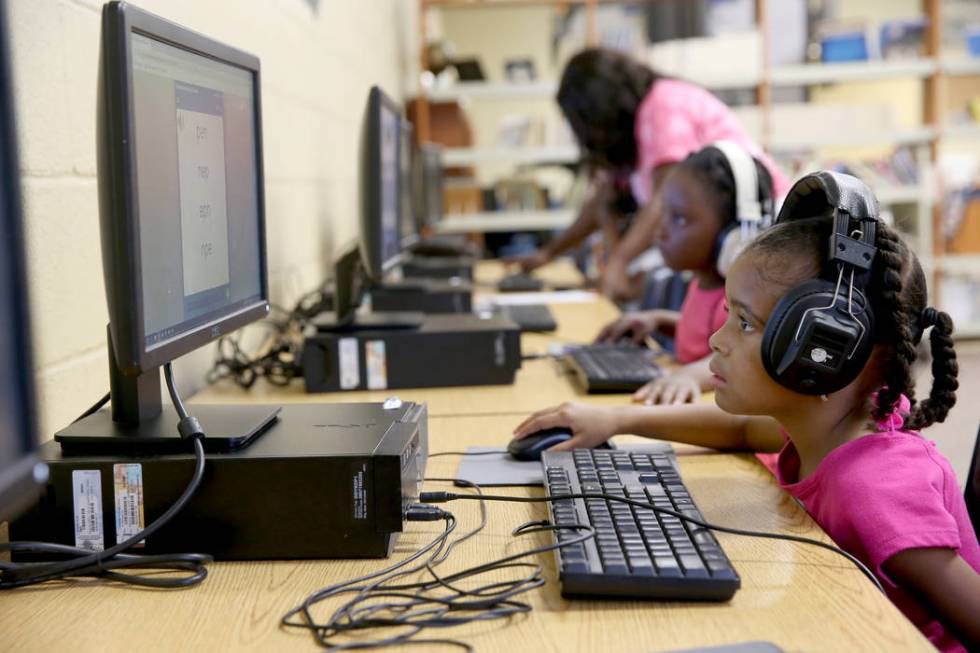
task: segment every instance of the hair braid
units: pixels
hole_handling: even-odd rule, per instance
[[[958,388],[958,365],[952,339],[953,325],[951,317],[946,312],[937,312],[934,326],[930,335],[930,347],[932,358],[932,367],[933,382],[929,395],[912,414],[908,421],[908,427],[917,430],[927,427],[936,422],[943,422],[957,399],[955,392]]]
[[[910,254],[898,235],[884,223],[879,223],[877,227],[876,247],[878,259],[868,294],[874,308],[876,327],[875,341],[886,346],[886,359],[883,371],[883,386],[879,391],[872,415],[877,421],[892,413],[900,395],[904,393],[915,406],[912,366],[916,358],[915,325],[922,307],[912,305],[906,287],[905,270]]]

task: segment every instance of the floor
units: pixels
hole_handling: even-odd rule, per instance
[[[957,402],[943,423],[936,424],[923,431],[924,436],[935,441],[941,452],[950,460],[962,487],[966,479],[980,424],[980,341],[958,341],[956,347],[959,370],[959,388],[957,392]],[[927,396],[931,382],[931,372],[927,358],[918,365],[916,393],[920,399]]]

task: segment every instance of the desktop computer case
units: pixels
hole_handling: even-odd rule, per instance
[[[472,298],[473,288],[471,283],[457,279],[448,280],[438,279],[408,279],[403,281],[385,283],[371,288],[370,292],[372,309],[381,312],[419,312],[431,314],[472,313]]]
[[[521,363],[520,335],[517,324],[500,316],[482,317],[471,314],[427,315],[421,327],[409,329],[386,329],[340,332],[309,332],[305,339],[302,356],[303,374],[307,392],[325,392],[449,386],[470,386],[511,384]]]
[[[403,525],[404,510],[417,499],[427,460],[427,411],[425,405],[391,400],[380,403],[285,405],[278,421],[246,448],[230,453],[208,454],[202,483],[188,504],[163,529],[132,551],[146,554],[185,552],[207,553],[224,560],[338,558],[380,558],[390,554]],[[44,541],[79,546],[79,519],[89,522],[81,528],[89,542],[100,538],[104,549],[117,543],[118,520],[133,522],[141,507],[145,526],[174,504],[191,478],[195,462],[193,454],[132,456],[64,455],[55,441],[42,446],[42,456],[50,467],[50,480],[37,506],[10,526],[11,541]],[[89,484],[83,491],[78,483],[85,478]],[[100,491],[92,491],[93,476]]]
[[[470,256],[448,257],[430,257],[412,256],[405,259],[401,265],[402,273],[405,278],[423,278],[442,279],[459,278],[469,281],[473,281],[473,272],[476,258]]]

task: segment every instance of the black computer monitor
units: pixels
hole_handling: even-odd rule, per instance
[[[154,438],[161,413],[160,366],[268,314],[262,158],[259,59],[124,3],[112,2],[103,7],[97,102],[97,147],[102,257],[110,322],[108,330],[113,430],[150,428],[141,434]],[[221,427],[214,423],[207,437],[213,441]],[[57,437],[65,446],[65,431]]]
[[[362,161],[362,193],[361,246],[365,271],[372,281],[379,282],[384,275],[400,261],[402,252],[400,160],[399,153],[403,120],[399,106],[375,85],[370,90],[364,130]]]
[[[443,205],[444,199],[444,182],[442,156],[442,147],[434,143],[424,143],[419,146],[417,155],[418,165],[417,181],[420,187],[417,195],[419,207],[420,223],[426,226],[433,227],[442,219],[444,211]]]
[[[47,474],[47,468],[35,457],[36,430],[35,401],[32,379],[32,368],[21,211],[19,171],[13,115],[11,72],[7,39],[7,19],[5,7],[0,7],[0,362],[0,488],[0,522],[12,518],[35,499]]]
[[[401,231],[401,246],[402,250],[408,249],[420,240],[420,215],[417,211],[415,199],[416,183],[416,173],[414,139],[412,124],[404,118],[401,122],[399,149],[399,185],[400,189],[399,200],[399,207]]]

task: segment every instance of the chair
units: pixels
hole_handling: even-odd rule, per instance
[[[969,515],[974,527],[975,531],[980,539],[980,429],[978,429],[977,439],[975,445],[970,466],[965,485],[965,499]]]

